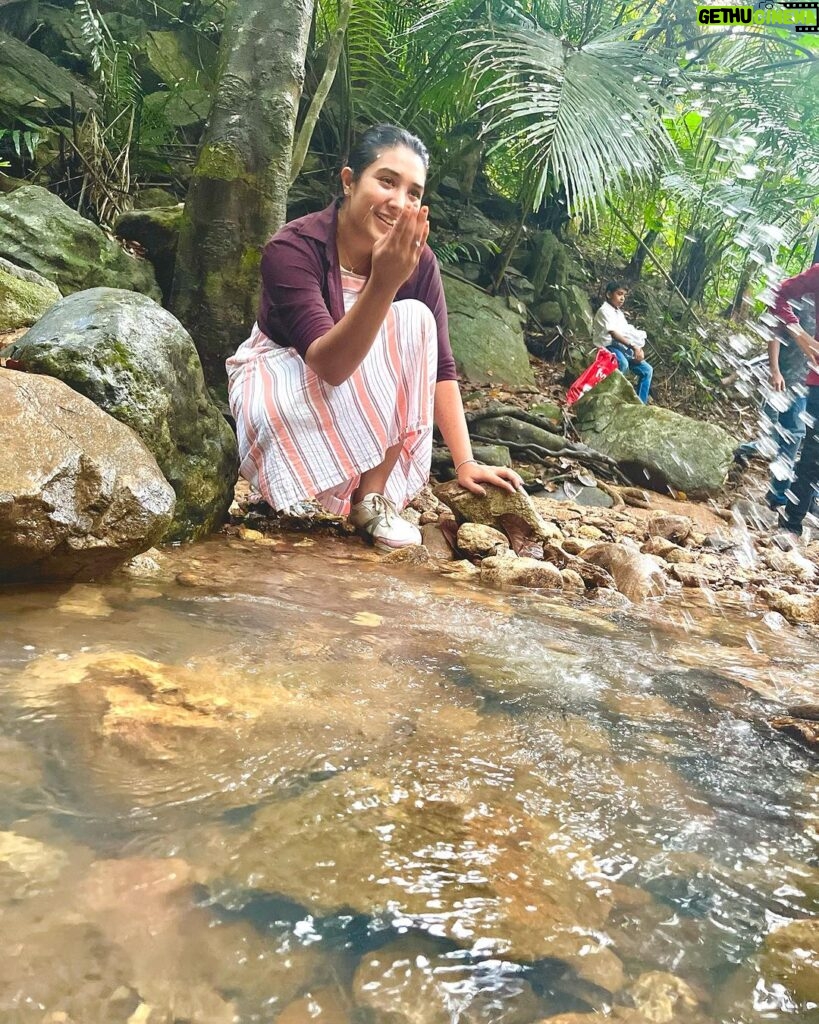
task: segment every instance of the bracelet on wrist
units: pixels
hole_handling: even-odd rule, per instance
[[[455,465],[454,471],[456,474],[463,465],[470,464],[479,464],[477,460],[473,458],[469,458],[462,461]]]

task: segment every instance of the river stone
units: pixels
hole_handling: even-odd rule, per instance
[[[649,536],[663,538],[677,545],[683,544],[692,532],[693,525],[689,517],[666,512],[658,511],[652,513],[649,517],[646,525]]]
[[[632,601],[638,603],[650,597],[662,596],[665,592],[665,577],[662,570],[652,558],[622,543],[611,543],[603,542],[592,545],[584,550],[581,557],[586,561],[604,568],[612,577],[618,590]]]
[[[652,971],[640,975],[635,982],[628,987],[627,992],[639,1014],[639,1019],[647,1024],[681,1024],[696,1017],[699,1007],[699,1001],[693,989],[682,979],[669,973],[660,971]]]
[[[6,332],[33,325],[61,296],[59,289],[34,271],[23,269],[0,257],[0,332]]]
[[[0,407],[5,411],[0,421],[0,548],[3,552],[0,580],[88,579],[109,572],[128,559],[152,546],[165,532],[173,515],[174,495],[150,452],[133,432],[56,379],[0,369]]]
[[[28,369],[57,377],[136,432],[151,451],[176,495],[176,511],[165,540],[196,539],[220,526],[231,503],[238,466],[237,446],[234,434],[209,395],[196,349],[189,335],[173,315],[146,296],[118,289],[98,288],[70,295],[58,303],[7,351]]]
[[[475,523],[464,523],[458,528],[457,539],[457,547],[467,553],[482,558],[501,553],[509,549],[509,542],[505,534],[489,526]]]
[[[0,256],[20,266],[33,270],[56,284],[62,293],[66,294],[98,286],[123,288],[141,292],[158,300],[161,296],[151,265],[147,261],[131,256],[96,225],[81,216],[45,188],[28,185],[0,197]]]
[[[436,496],[451,509],[459,523],[468,522],[485,524],[503,532],[508,536],[516,552],[528,553],[528,548],[546,542],[562,539],[562,533],[556,525],[545,520],[538,512],[529,496],[523,491],[510,492],[496,487],[486,487],[486,495],[478,495],[463,488],[454,480],[433,489]]]
[[[366,955],[360,963],[353,980],[353,992],[357,1006],[372,1011],[378,1024],[451,1024],[454,1017],[461,1024],[528,1024],[538,1012],[539,1002],[529,982],[523,979],[513,964],[502,965],[496,961],[482,970],[440,950],[440,946],[421,936],[410,936]],[[459,1010],[454,1013],[454,1000]]]
[[[444,279],[449,325],[450,340],[458,369],[469,381],[480,384],[489,383],[504,384],[515,387],[534,386],[534,379],[525,345],[522,321],[518,314],[510,310],[502,298],[490,296],[462,280],[448,276]]]
[[[288,1004],[276,1018],[276,1024],[353,1024],[352,1011],[345,993],[336,985],[329,985],[308,992],[295,1001]]]
[[[68,864],[68,856],[58,848],[44,844],[39,840],[20,835],[12,831],[0,832],[0,898],[5,908],[12,900],[24,899],[55,883]]]
[[[802,1006],[819,1006],[819,918],[814,918],[793,921],[766,936],[760,956],[760,968],[767,981],[783,984]]]
[[[657,490],[665,484],[694,496],[713,495],[722,487],[733,464],[733,454],[738,442],[721,428],[713,424],[699,421],[660,407],[642,405],[625,376],[615,371],[579,400],[574,407],[577,426],[583,441],[596,450],[615,459],[623,470],[637,483],[651,482]]]
[[[523,806],[479,780],[465,778],[461,764],[448,773],[432,748],[427,764],[430,775],[419,774],[417,757],[409,769],[396,764],[382,777],[360,769],[342,772],[294,796],[260,808],[247,828],[213,846],[204,845],[197,853],[216,875],[210,886],[219,899],[238,899],[241,893],[262,892],[283,895],[316,916],[358,913],[381,919],[390,917],[470,948],[479,943],[482,955],[527,962],[548,958],[566,961],[580,978],[610,993],[623,985],[623,968],[601,931],[611,908],[590,850],[564,833],[557,821],[528,814]]]
[[[528,557],[511,558],[503,555],[497,555],[483,559],[480,566],[481,582],[497,586],[521,586],[533,588],[562,589],[563,581],[560,570],[552,563]]]

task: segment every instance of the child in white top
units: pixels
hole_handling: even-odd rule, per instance
[[[643,346],[646,338],[646,333],[633,327],[627,320],[622,308],[627,294],[625,286],[618,282],[608,282],[606,289],[606,299],[596,313],[594,320],[594,336],[597,343],[613,352],[618,360],[618,369],[624,374],[630,370],[637,378],[637,395],[643,403],[647,403],[654,369],[645,359]]]

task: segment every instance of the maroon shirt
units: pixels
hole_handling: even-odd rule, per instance
[[[783,281],[776,291],[773,313],[786,324],[795,324],[799,322],[790,304],[789,300],[802,298],[809,295],[814,299],[815,309],[819,314],[819,263],[815,263],[807,271]],[[819,373],[812,369],[808,373],[806,384],[810,386],[819,386]],[[819,316],[817,316],[815,334],[816,339],[819,340]]]
[[[258,326],[272,341],[283,347],[292,347],[304,358],[310,345],[329,331],[344,315],[341,275],[336,244],[338,202],[325,209],[290,222],[269,240],[263,250],[261,264],[262,288],[258,314]],[[428,306],[436,319],[438,343],[437,381],[458,379],[449,340],[446,304],[437,260],[431,249],[425,245],[417,268],[396,294],[395,300],[414,298]]]

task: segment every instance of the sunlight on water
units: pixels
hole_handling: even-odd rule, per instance
[[[677,600],[641,619],[615,602],[560,602],[536,593],[509,594],[383,568],[355,543],[329,540],[313,547],[295,535],[273,551],[223,539],[167,553],[159,579],[0,593],[3,738],[0,744],[0,897],[5,927],[19,937],[0,968],[0,1005],[3,1020],[329,1022],[515,1022],[615,1009],[617,1020],[717,1021],[813,1020],[810,966],[792,963],[783,938],[817,910],[817,776],[807,753],[767,727],[765,720],[793,690],[793,678],[819,680],[815,643],[744,606]]]

